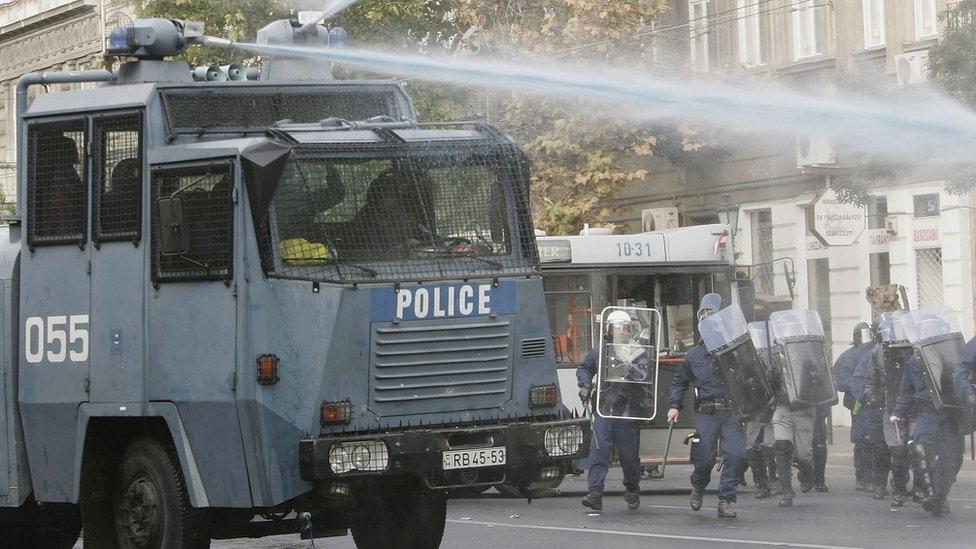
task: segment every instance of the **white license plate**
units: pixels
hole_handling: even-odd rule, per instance
[[[455,451],[447,451],[443,452],[443,470],[497,466],[506,464],[506,447],[494,447],[492,448],[485,448]]]

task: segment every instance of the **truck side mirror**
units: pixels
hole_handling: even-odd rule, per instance
[[[167,197],[157,199],[157,206],[160,241],[160,254],[165,255],[183,255],[189,251],[189,236],[187,219],[182,197]]]

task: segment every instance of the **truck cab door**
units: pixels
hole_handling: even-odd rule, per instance
[[[25,196],[20,200],[25,213],[25,237],[21,260],[21,276],[19,334],[19,403],[32,477],[35,481],[35,496],[40,501],[68,501],[73,472],[65,465],[74,455],[78,404],[88,400],[87,388],[90,350],[90,248],[88,244],[89,168],[87,149],[90,132],[89,119],[83,115],[74,117],[28,121],[26,131],[26,146],[20,148],[20,162],[26,169]]]
[[[91,335],[90,402],[140,402],[145,400],[144,325],[146,278],[145,268],[146,248],[142,243],[144,202],[147,194],[144,190],[143,118],[140,111],[94,116],[92,124],[92,191],[91,242]]]

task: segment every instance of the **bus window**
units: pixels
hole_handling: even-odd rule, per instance
[[[552,327],[555,355],[557,367],[575,367],[593,346],[592,335],[592,320],[594,313],[592,306],[592,297],[588,275],[558,275],[547,277],[544,282],[549,319]]]

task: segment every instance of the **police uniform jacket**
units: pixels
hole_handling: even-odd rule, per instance
[[[705,400],[721,398],[727,398],[726,389],[711,356],[707,351],[703,343],[699,343],[686,354],[682,365],[674,376],[671,388],[669,401],[671,407],[681,410],[686,390],[692,385],[698,389],[698,400]]]
[[[923,377],[922,365],[915,355],[907,362],[899,393],[892,414],[906,421],[914,405],[916,411],[920,413],[934,411],[932,394]]]

